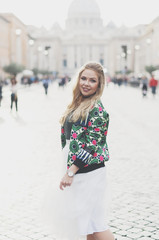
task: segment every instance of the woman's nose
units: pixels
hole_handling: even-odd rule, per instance
[[[84,83],[85,85],[89,85],[89,80],[87,79]]]

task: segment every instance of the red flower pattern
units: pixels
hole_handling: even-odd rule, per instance
[[[100,156],[100,161],[103,161],[104,160],[103,156]]]
[[[93,140],[92,143],[94,145],[98,144],[97,143],[96,140]]]
[[[97,155],[96,151],[93,155],[93,157],[96,157]]]
[[[92,126],[92,124],[89,120],[88,125],[88,126]]]
[[[77,138],[77,134],[75,133],[73,133],[72,136],[75,140]]]
[[[64,128],[62,128],[61,131],[62,134],[64,134]]]
[[[76,155],[73,155],[72,158],[75,162],[76,159]]]

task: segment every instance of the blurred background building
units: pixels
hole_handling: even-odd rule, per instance
[[[116,27],[112,21],[104,27],[100,14],[100,10],[96,0],[74,0],[70,6],[68,12],[65,27],[63,30],[58,23],[55,23],[50,30],[46,30],[44,27],[40,28],[33,26],[27,26],[20,21],[17,17],[10,13],[0,14],[0,76],[4,77],[3,66],[13,62],[24,65],[28,69],[46,70],[51,72],[54,74],[67,75],[71,75],[83,64],[88,61],[99,61],[104,67],[106,72],[112,76],[113,75],[118,72],[125,72],[130,71],[134,73],[134,75],[145,72],[145,66],[152,65],[159,65],[159,17],[149,24],[147,25],[140,25],[130,28],[124,26]]]

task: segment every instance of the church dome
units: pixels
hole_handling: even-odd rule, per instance
[[[82,18],[86,16],[88,17],[86,18],[100,18],[100,10],[98,5],[96,1],[94,0],[74,0],[71,4],[68,11],[68,18]]]
[[[75,33],[81,33],[82,30],[83,34],[85,32],[87,33],[93,31],[97,32],[98,31],[103,27],[103,23],[101,18],[100,17],[100,10],[96,0],[73,0],[69,8],[68,12],[68,16],[66,22],[66,28],[68,31],[72,31]]]

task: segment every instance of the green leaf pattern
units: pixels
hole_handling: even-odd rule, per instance
[[[74,123],[71,130],[71,134],[69,150],[70,150],[68,154],[68,168],[71,166],[79,153],[81,148],[85,146],[90,149],[94,151],[94,152],[93,156],[89,158],[88,166],[89,165],[94,164],[98,164],[104,161],[104,162],[109,160],[109,153],[107,144],[106,139],[109,122],[109,115],[105,110],[101,101],[100,100],[95,103],[95,104],[89,113],[88,118],[86,125]],[[66,144],[66,140],[63,125],[61,128],[61,140],[62,148],[64,148]]]

